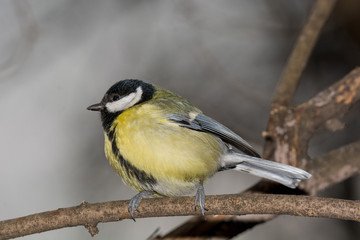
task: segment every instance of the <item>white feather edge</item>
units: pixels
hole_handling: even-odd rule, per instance
[[[301,180],[307,179],[311,177],[311,174],[301,169],[291,166],[267,160],[246,155],[234,152],[232,152],[222,157],[222,166],[237,164],[235,170],[249,173],[254,175],[272,180],[280,183],[291,188],[295,188]]]

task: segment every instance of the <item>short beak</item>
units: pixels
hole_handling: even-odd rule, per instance
[[[96,111],[100,111],[104,109],[104,105],[101,103],[97,103],[99,104],[94,104],[88,107],[87,106],[87,110]]]

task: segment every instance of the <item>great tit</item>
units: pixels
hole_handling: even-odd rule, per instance
[[[202,215],[204,215],[204,200],[205,196],[203,183],[217,172],[231,169],[252,174],[278,182],[290,188],[295,188],[301,180],[310,178],[311,174],[298,168],[268,160],[261,159],[260,155],[243,139],[235,133],[220,123],[202,113],[202,111],[180,96],[158,86],[140,80],[128,79],[117,82],[106,92],[100,103],[89,106],[87,110],[100,111],[105,140],[105,154],[111,165],[124,181],[139,192],[130,200],[129,211],[134,219],[134,212],[143,197],[170,196],[178,196],[187,194],[197,189],[195,200],[195,208],[199,202]],[[233,147],[237,148],[241,153],[234,151]]]

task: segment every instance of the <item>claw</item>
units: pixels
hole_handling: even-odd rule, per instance
[[[197,208],[197,203],[199,202],[200,209],[203,216],[205,215],[204,212],[205,210],[209,210],[205,208],[205,194],[203,185],[201,184],[197,190],[197,192],[195,198],[195,211]]]
[[[154,191],[150,190],[145,190],[147,191],[142,191],[135,195],[130,201],[128,207],[128,211],[131,216],[131,217],[136,223],[135,217],[134,219],[134,214],[135,210],[139,212],[138,207],[140,202],[143,197],[148,197],[155,193]]]

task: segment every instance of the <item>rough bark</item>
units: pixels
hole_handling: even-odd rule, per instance
[[[247,193],[247,194],[207,196],[206,201],[208,208],[207,215],[218,215],[273,214],[281,214],[298,216],[319,217],[325,217],[356,221],[360,222],[360,201],[355,201],[295,195],[286,195]],[[118,221],[122,219],[131,219],[128,210],[128,201],[115,201],[111,202],[89,204],[85,202],[78,206],[67,208],[61,208],[53,211],[45,212],[0,222],[0,239],[7,239],[50,230],[66,227],[70,227],[82,225],[89,229],[90,233],[93,235],[97,234],[97,224],[103,222]],[[179,216],[199,214],[200,212],[194,210],[194,197],[180,197],[174,198],[143,199],[135,216],[137,218],[170,216]]]

